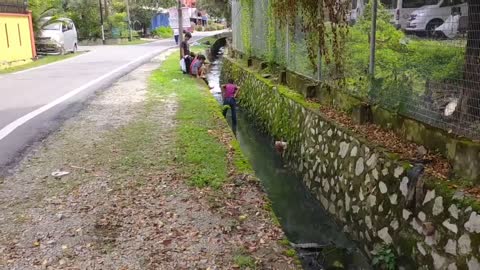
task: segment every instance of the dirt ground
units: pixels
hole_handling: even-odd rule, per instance
[[[162,106],[148,106],[148,79],[151,72],[160,66],[165,56],[160,56],[131,73],[100,94],[80,114],[66,122],[59,131],[51,135],[19,164],[12,175],[0,182],[0,269],[241,269],[296,269],[295,259],[284,255],[288,249],[279,242],[284,236],[268,210],[266,200],[259,184],[248,177],[236,179],[221,190],[201,189],[188,186],[172,165],[175,155],[174,143],[177,103],[175,95],[162,99]],[[52,177],[54,171],[69,172],[64,177]]]

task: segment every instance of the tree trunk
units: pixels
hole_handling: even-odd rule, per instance
[[[468,0],[468,25],[467,40],[464,71],[464,87],[462,95],[461,108],[462,116],[462,120],[472,121],[480,119],[480,42],[480,0]]]
[[[109,14],[109,9],[108,0],[104,0],[104,5],[105,13],[104,11],[105,17],[105,19],[108,20]]]

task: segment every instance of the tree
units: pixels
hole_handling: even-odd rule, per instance
[[[205,10],[212,16],[222,18],[226,18],[229,23],[231,19],[231,0],[199,0],[196,5],[198,9]]]
[[[38,35],[39,32],[44,25],[52,22],[52,20],[46,20],[47,17],[54,17],[60,15],[62,12],[62,4],[61,0],[30,0],[28,3],[28,7],[32,14],[33,26],[35,34]]]
[[[462,95],[461,107],[463,119],[471,121],[480,119],[480,0],[468,0],[468,25],[467,40],[464,71],[464,87]]]
[[[100,38],[101,36],[100,16],[99,9],[99,4],[98,0],[70,0],[66,5],[65,9],[67,16],[73,20],[77,28],[78,34],[80,39]]]

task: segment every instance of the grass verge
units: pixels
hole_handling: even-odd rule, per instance
[[[17,72],[49,64],[63,60],[77,56],[82,54],[85,52],[79,52],[75,54],[69,53],[71,54],[59,55],[50,55],[44,56],[34,61],[23,65],[15,66],[10,68],[2,69],[0,70],[0,74],[6,74],[10,73]]]
[[[176,135],[176,160],[180,173],[187,178],[189,183],[195,186],[219,188],[229,178],[229,167],[239,173],[251,172],[250,166],[241,153],[237,142],[231,139],[231,134],[220,112],[220,106],[211,95],[203,81],[182,74],[179,69],[177,55],[170,56],[163,64],[161,68],[152,74],[150,82],[150,100],[154,101],[173,94],[177,97],[179,106],[176,117],[177,122]]]

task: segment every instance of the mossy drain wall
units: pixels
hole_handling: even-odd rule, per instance
[[[350,236],[354,240],[358,241],[367,254],[379,246],[391,246],[397,253],[399,265],[404,261],[410,261],[417,265],[411,269],[480,269],[480,209],[477,204],[449,191],[441,181],[425,177],[418,178],[408,173],[414,165],[397,159],[395,155],[387,152],[350,131],[338,126],[323,117],[317,109],[319,105],[306,102],[302,96],[294,91],[265,79],[242,63],[233,59],[225,58],[221,78],[224,83],[228,77],[234,79],[241,88],[241,105],[257,123],[259,127],[274,137],[285,141],[289,144],[284,156],[290,167],[303,176],[303,181],[319,202],[337,221]]]

